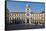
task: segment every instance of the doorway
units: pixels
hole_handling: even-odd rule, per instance
[[[27,23],[29,23],[29,19],[27,19]]]

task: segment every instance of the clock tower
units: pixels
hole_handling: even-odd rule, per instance
[[[26,7],[26,16],[30,16],[30,5],[27,4]]]
[[[30,10],[30,5],[28,4],[27,3],[26,8],[25,19],[25,23],[27,23],[31,24],[31,18],[30,15],[31,17]]]

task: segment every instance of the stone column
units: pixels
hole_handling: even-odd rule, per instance
[[[29,24],[31,24],[31,19],[29,19]]]
[[[27,23],[27,19],[25,17],[25,25]]]

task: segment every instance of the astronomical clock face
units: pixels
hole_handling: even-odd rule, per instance
[[[27,16],[29,16],[29,13],[27,13]]]

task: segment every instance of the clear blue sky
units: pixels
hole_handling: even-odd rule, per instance
[[[13,2],[7,1],[7,8],[8,8],[10,12],[25,12],[26,8],[26,4],[29,4],[30,6],[30,12],[34,12],[38,13],[39,12],[44,11],[44,4],[40,3],[36,3],[28,2]]]

